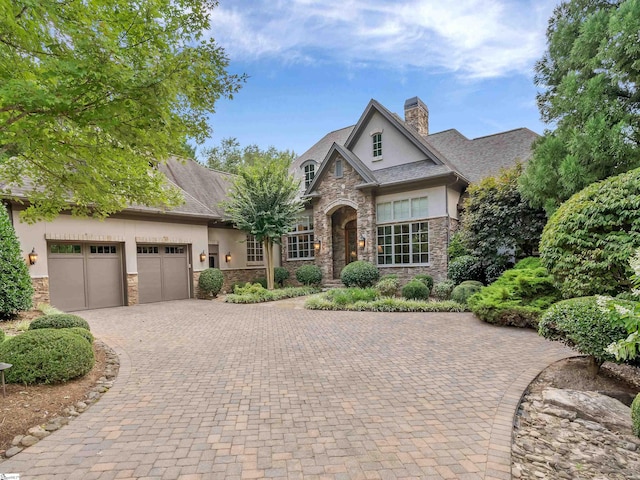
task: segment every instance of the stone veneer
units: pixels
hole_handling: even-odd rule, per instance
[[[33,302],[33,308],[35,309],[40,303],[49,304],[50,302],[49,279],[48,277],[42,277],[38,278],[31,278],[32,284],[34,289]]]
[[[303,260],[286,260],[286,252],[283,252],[282,257],[282,267],[286,269],[289,273],[289,277],[285,284],[296,286],[301,286],[301,284],[297,281],[295,273],[297,269],[304,265],[315,265],[315,259]]]
[[[266,272],[264,267],[251,269],[236,269],[222,270],[224,278],[223,286],[221,292],[222,293],[231,293],[231,286],[236,283],[240,283],[242,284],[255,281],[257,278],[266,277]]]
[[[138,289],[138,273],[134,274],[127,274],[127,305],[130,306],[138,304],[139,300]]]

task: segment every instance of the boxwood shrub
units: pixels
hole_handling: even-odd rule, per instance
[[[282,267],[275,267],[274,270],[274,283],[279,286],[283,287],[285,282],[289,277],[290,276],[289,272],[286,268]]]
[[[615,357],[605,351],[607,346],[614,342],[627,337],[627,332],[624,326],[613,324],[608,314],[603,312],[597,304],[596,297],[590,296],[570,299],[558,302],[551,306],[541,317],[538,329],[539,334],[547,339],[561,341],[583,354],[592,356],[599,365],[606,361],[615,361]]]
[[[76,315],[63,313],[64,314],[55,314],[45,315],[33,320],[29,326],[29,330],[44,329],[48,328],[61,329],[65,328],[78,327],[90,330],[88,322],[81,317]]]
[[[640,437],[640,394],[639,392],[632,403],[631,410],[632,424],[633,432],[636,436]]]
[[[208,268],[200,273],[198,281],[198,288],[203,292],[208,295],[215,297],[217,296],[223,286],[224,280],[223,274],[219,268]]]
[[[429,290],[430,294],[432,290],[434,285],[434,281],[432,276],[425,274],[419,274],[414,277],[415,280],[418,280],[422,282],[426,285]]]
[[[433,294],[439,301],[449,300],[453,289],[455,286],[453,282],[449,280],[439,282],[434,285],[433,290]]]
[[[479,280],[482,276],[482,270],[480,261],[477,257],[470,255],[464,255],[450,261],[448,266],[447,275],[448,279],[452,281],[456,286],[466,280]]]
[[[92,333],[88,330],[81,327],[72,327],[67,329],[67,330],[80,336],[87,340],[92,345],[94,341],[94,337]]]
[[[468,304],[474,314],[484,321],[495,324],[537,328],[539,317],[547,308],[559,299],[559,293],[554,285],[553,278],[540,264],[538,259],[524,259],[511,269],[504,272],[495,282],[468,298]]]
[[[419,280],[415,279],[407,283],[402,289],[402,296],[407,299],[422,300],[427,300],[429,297],[430,291],[426,284]]]
[[[322,274],[321,270],[318,266],[314,265],[303,265],[295,271],[296,280],[304,285],[320,285],[322,281]]]
[[[7,382],[12,383],[32,384],[41,383],[47,384],[64,382],[84,375],[90,371],[94,364],[94,354],[92,346],[85,338],[67,329],[48,329],[29,330],[17,336],[9,338],[0,345],[0,362],[12,363],[13,367],[5,372]]]
[[[363,288],[372,287],[379,280],[380,274],[376,266],[369,262],[359,260],[350,263],[344,267],[341,273],[341,282],[347,287],[358,287]]]
[[[375,285],[375,289],[379,292],[380,296],[389,297],[393,297],[397,294],[399,287],[399,282],[397,278],[386,277],[388,278],[383,278]]]
[[[451,293],[451,300],[455,301],[459,303],[466,304],[469,297],[480,291],[484,286],[481,282],[473,280],[468,280],[461,283],[454,288]]]

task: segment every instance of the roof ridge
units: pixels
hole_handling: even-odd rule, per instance
[[[486,135],[470,139],[470,141],[473,141],[482,139],[495,136],[501,135],[514,132],[516,131],[525,130],[530,132],[538,136],[540,135],[527,127],[519,127],[517,128],[516,128],[504,131]]]

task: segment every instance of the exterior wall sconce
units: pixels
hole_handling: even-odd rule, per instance
[[[203,250],[201,254],[199,255],[200,261],[201,262],[205,262],[207,258],[207,256],[204,250]]]
[[[231,261],[231,254],[229,251],[225,256],[225,261],[226,263],[230,263]]]
[[[313,246],[315,251],[319,251],[321,249],[321,245],[322,243],[320,239],[319,238],[315,240]]]
[[[358,243],[358,245],[360,249],[364,249],[366,244],[366,240],[364,236],[363,235],[359,238]]]
[[[378,245],[377,248],[378,253],[382,254],[384,250],[382,245]]]
[[[28,255],[29,264],[32,265],[33,265],[37,262],[38,256],[38,255],[35,250],[35,248],[32,248],[32,253],[31,251]]]

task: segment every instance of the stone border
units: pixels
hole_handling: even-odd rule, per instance
[[[73,405],[64,409],[61,416],[55,417],[51,419],[44,425],[38,425],[30,428],[26,434],[22,435],[18,435],[12,440],[10,448],[6,450],[4,457],[0,456],[0,463],[7,459],[12,457],[24,450],[27,447],[34,445],[44,438],[48,436],[88,409],[90,405],[98,401],[112,386],[118,374],[120,366],[120,361],[116,352],[109,346],[101,340],[95,340],[96,345],[103,349],[105,353],[105,369],[104,374],[96,383],[85,396],[84,400],[77,402]]]

